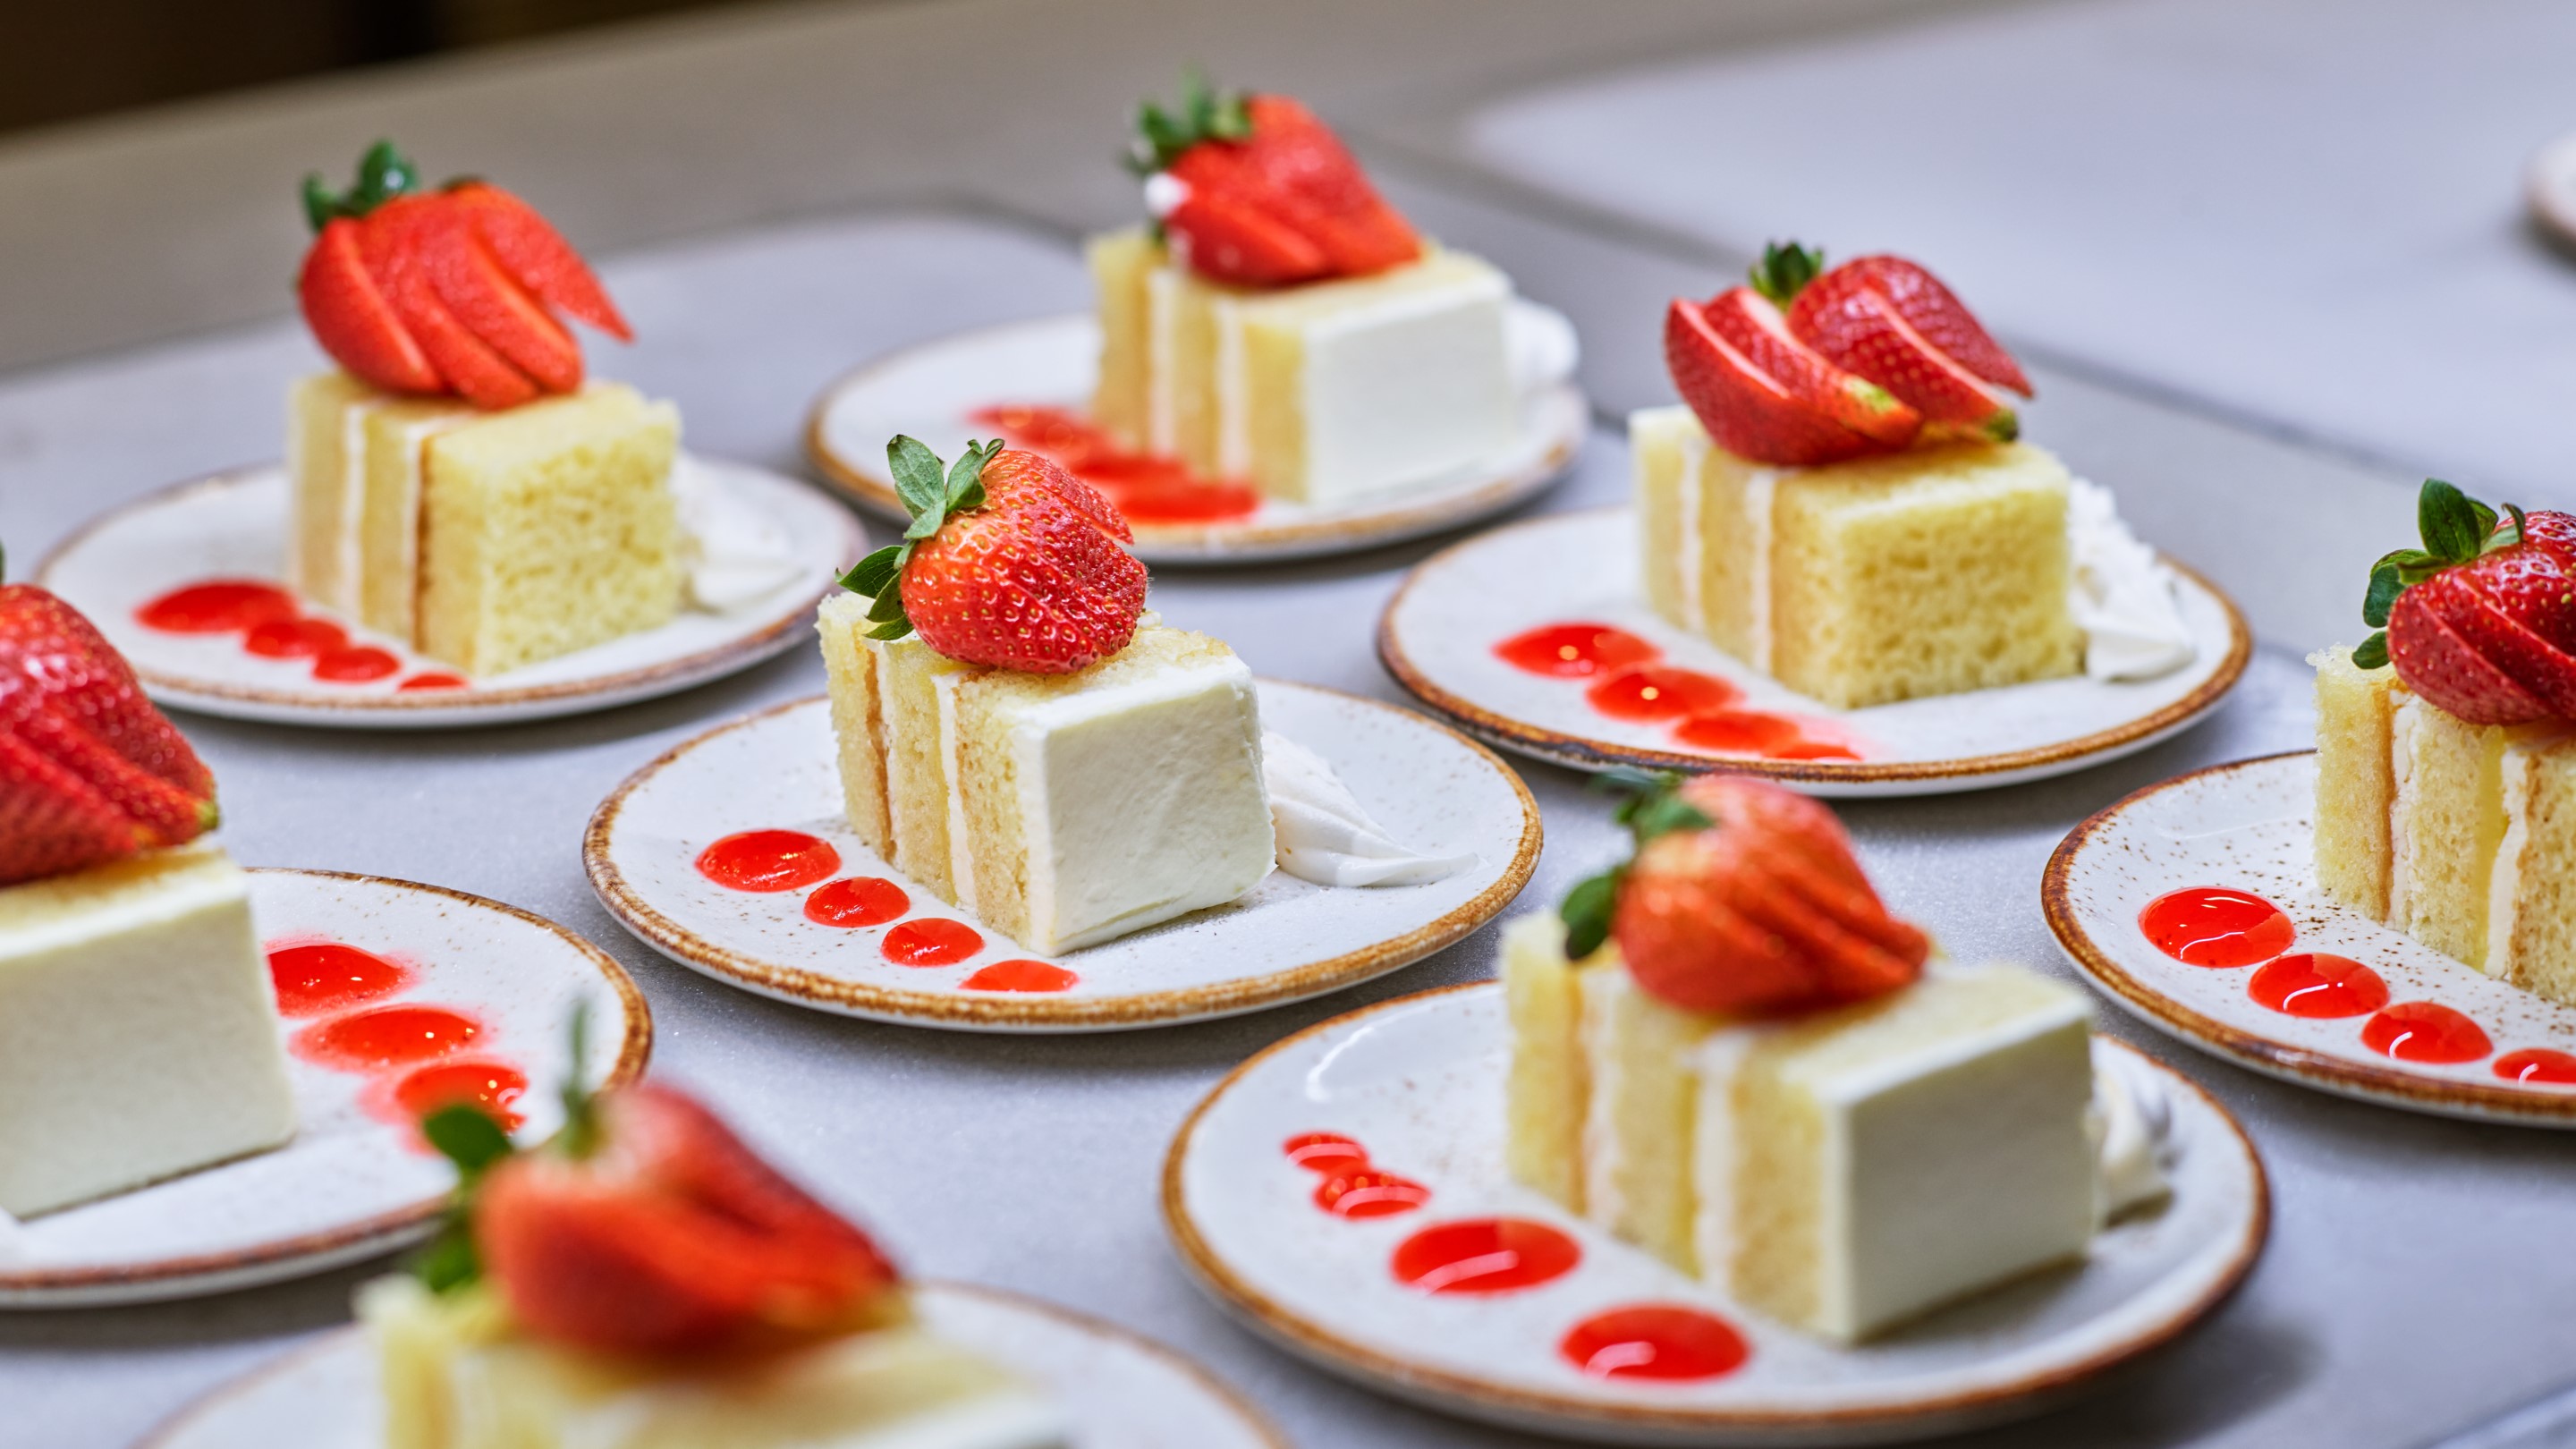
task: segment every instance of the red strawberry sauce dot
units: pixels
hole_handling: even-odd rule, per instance
[[[2576,1085],[2576,1055],[2564,1051],[2534,1048],[2515,1051],[2499,1058],[2492,1069],[2497,1077],[2526,1084]]]
[[[367,1072],[408,1065],[455,1054],[473,1045],[482,1033],[479,1023],[459,1012],[436,1006],[394,1005],[361,1010],[298,1031],[291,1044],[299,1057],[340,1070]]]
[[[1332,1174],[1318,1185],[1313,1201],[1321,1208],[1340,1217],[1363,1219],[1394,1215],[1416,1209],[1432,1197],[1429,1189],[1418,1183],[1391,1173],[1366,1168],[1356,1171]]]
[[[318,656],[313,667],[313,677],[327,682],[360,683],[388,677],[400,671],[401,661],[387,650],[371,646],[344,646],[327,650]]]
[[[1719,710],[1689,717],[1674,729],[1675,737],[1683,743],[1710,750],[1772,756],[1807,743],[1798,723],[1788,717],[1759,711]]]
[[[1585,1319],[1566,1334],[1559,1344],[1560,1355],[1592,1377],[1685,1381],[1714,1379],[1738,1369],[1749,1359],[1750,1348],[1740,1333],[1727,1321],[1699,1309],[1682,1305],[1650,1303],[1614,1308]]]
[[[291,592],[262,581],[218,579],[187,586],[156,597],[137,609],[135,619],[147,628],[170,633],[213,634],[242,632],[265,622],[295,618],[301,612]]]
[[[2261,967],[2248,982],[2248,996],[2272,1010],[2296,1017],[2326,1019],[2366,1015],[2386,1005],[2390,994],[2382,978],[2367,966],[2339,955],[2306,953],[2280,957]]]
[[[2150,902],[2139,915],[2140,929],[2159,950],[2185,964],[2214,968],[2234,968],[2258,964],[2286,952],[2296,936],[2290,919],[2268,900],[2248,892],[2226,888],[2196,887],[2167,893]]]
[[[808,919],[827,926],[853,928],[881,925],[899,918],[910,908],[909,896],[890,880],[868,877],[852,877],[830,881],[811,893],[804,902],[804,913]]]
[[[1007,405],[981,409],[972,415],[974,421],[1001,433],[1013,446],[1046,455],[1096,487],[1131,524],[1219,522],[1248,516],[1259,509],[1262,495],[1246,484],[1200,477],[1180,458],[1126,451],[1113,436],[1069,408]]]
[[[307,618],[270,619],[252,626],[245,634],[243,644],[245,651],[256,656],[272,658],[301,658],[318,656],[343,647],[347,641],[346,630],[326,620]]]
[[[402,966],[368,952],[340,943],[326,942],[285,947],[269,952],[267,957],[279,1011],[290,1017],[318,1016],[398,991],[411,983],[413,974]]]
[[[432,671],[414,675],[401,681],[396,688],[402,692],[461,689],[468,686],[469,681],[462,676],[453,673]]]
[[[2363,1027],[2363,1042],[2374,1050],[2398,1060],[2432,1065],[2454,1065],[2480,1060],[2493,1050],[2489,1037],[2473,1020],[2456,1010],[2436,1003],[2419,1001],[2395,1004],[2377,1013]]]
[[[1043,993],[1067,990],[1078,983],[1079,977],[1075,972],[1054,964],[1030,959],[1004,961],[983,967],[968,976],[961,984],[963,989],[981,991]]]
[[[1356,1140],[1338,1133],[1316,1132],[1292,1137],[1283,1146],[1283,1154],[1296,1166],[1321,1173],[1332,1174],[1365,1169],[1369,1160],[1365,1151]]]
[[[969,926],[952,919],[929,917],[903,923],[888,931],[880,947],[885,959],[897,965],[924,967],[952,965],[970,958],[983,948],[983,937]]]
[[[803,832],[767,829],[735,833],[721,838],[702,851],[695,864],[700,873],[718,885],[747,892],[771,893],[802,889],[832,877],[841,864],[836,850],[827,841]]]
[[[1663,666],[1646,665],[1625,668],[1588,687],[1585,698],[1596,711],[1610,718],[1635,722],[1675,719],[1722,710],[1742,697],[1742,691],[1726,680],[1695,671]]]
[[[1531,1288],[1563,1276],[1581,1262],[1581,1249],[1572,1237],[1544,1223],[1516,1218],[1477,1218],[1440,1223],[1418,1231],[1395,1248],[1390,1267],[1398,1282],[1434,1294],[1495,1294]]]
[[[407,1073],[393,1089],[392,1099],[406,1121],[415,1121],[442,1107],[460,1104],[474,1105],[493,1115],[506,1129],[515,1129],[525,1121],[514,1105],[527,1091],[528,1080],[524,1072],[508,1063],[480,1059],[436,1063]]]
[[[1600,623],[1576,622],[1543,626],[1514,636],[1495,645],[1494,653],[1504,661],[1527,672],[1555,677],[1579,678],[1607,674],[1625,667],[1651,662],[1661,657],[1659,648],[1638,636]]]

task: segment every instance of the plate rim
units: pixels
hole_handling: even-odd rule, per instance
[[[442,1194],[354,1222],[248,1247],[178,1256],[145,1263],[16,1271],[0,1268],[0,1312],[164,1301],[228,1291],[304,1275],[299,1265],[308,1261],[315,1273],[390,1249],[445,1210],[448,1194]],[[649,1003],[626,970],[603,949],[562,924],[510,904],[448,887],[365,873],[291,867],[247,866],[252,875],[297,876],[429,893],[474,908],[486,908],[550,932],[575,947],[617,995],[627,1026],[601,1087],[622,1086],[643,1074],[656,1036]]]
[[[942,1278],[911,1279],[906,1287],[981,1299],[1055,1322],[1136,1351],[1191,1380],[1269,1449],[1293,1449],[1283,1431],[1246,1395],[1195,1358],[1155,1338],[1104,1317],[1015,1290]],[[132,1449],[165,1449],[231,1401],[309,1361],[339,1350],[365,1332],[362,1324],[350,1323],[315,1334],[271,1358],[197,1392],[147,1430]]]
[[[2134,790],[2079,822],[2052,852],[2040,885],[2043,915],[2064,956],[2127,1012],[2189,1046],[2276,1079],[2362,1101],[2439,1115],[2515,1126],[2576,1129],[2576,1092],[2546,1094],[2441,1078],[2343,1059],[2220,1022],[2171,999],[2115,962],[2078,922],[2070,896],[2077,857],[2123,813],[2165,791],[2214,776],[2270,766],[2317,753],[2313,748],[2278,752],[2198,768]]]
[[[1888,1430],[1912,1421],[1960,1419],[1956,1429],[1985,1421],[1974,1417],[2020,1404],[2043,1408],[2049,1399],[2158,1351],[2200,1323],[2241,1289],[2268,1243],[2274,1210],[2269,1168],[2242,1122],[2199,1082],[2139,1049],[2095,1029],[2094,1040],[2130,1054],[2175,1086],[2193,1093],[2226,1128],[2251,1170],[2251,1201],[2245,1232],[2225,1269],[2204,1293],[2147,1330],[2071,1364],[2032,1374],[2019,1381],[1905,1406],[1745,1412],[1599,1403],[1488,1381],[1395,1359],[1284,1309],[1233,1275],[1200,1235],[1186,1208],[1182,1177],[1187,1152],[1207,1113],[1253,1069],[1308,1038],[1374,1014],[1468,992],[1503,990],[1498,978],[1425,990],[1356,1008],[1278,1040],[1235,1067],[1191,1109],[1166,1148],[1160,1194],[1166,1232],[1189,1275],[1230,1314],[1311,1363],[1333,1368],[1362,1382],[1454,1413],[1471,1403],[1493,1423],[1504,1413],[1557,1426],[1659,1433],[1857,1431]],[[1937,1425],[1926,1432],[1953,1432]]]
[[[679,690],[736,672],[792,647],[792,633],[839,584],[828,579],[795,608],[751,632],[680,657],[605,675],[460,695],[436,691],[402,694],[328,696],[276,688],[193,679],[132,665],[147,694],[168,704],[208,713],[232,714],[245,708],[261,712],[237,717],[329,727],[338,724],[397,725],[443,728],[528,721],[550,715],[605,709]],[[85,520],[43,555],[28,581],[51,590],[56,567],[100,533],[129,517],[203,493],[245,486],[263,473],[285,473],[287,463],[279,459],[233,465],[173,482],[132,497]],[[760,473],[772,482],[812,489],[804,479],[744,460],[711,458],[706,461]],[[867,538],[856,519],[848,519],[851,546],[863,549]],[[266,580],[293,591],[291,584],[279,577]],[[817,493],[817,497],[839,504],[831,493]]]
[[[723,735],[802,708],[828,707],[829,695],[804,695],[709,727],[673,745],[626,777],[595,809],[584,831],[582,857],[593,890],[609,913],[645,944],[702,974],[791,1004],[902,1025],[972,1031],[1076,1032],[1139,1029],[1194,1022],[1260,1010],[1344,989],[1412,964],[1464,939],[1506,910],[1532,879],[1543,844],[1542,818],[1527,783],[1492,750],[1438,719],[1386,702],[1319,685],[1257,676],[1257,685],[1309,691],[1400,715],[1442,733],[1471,752],[1511,786],[1523,817],[1516,851],[1497,879],[1477,895],[1404,934],[1336,956],[1218,986],[1187,987],[1084,1002],[1015,993],[965,994],[917,991],[842,980],[797,967],[759,961],[702,938],[656,909],[625,878],[610,857],[610,838],[630,794],[685,754]]]
[[[2187,695],[2136,719],[2077,738],[2011,752],[1946,760],[1843,764],[1826,761],[1785,761],[1683,753],[1597,740],[1522,722],[1497,713],[1433,682],[1405,652],[1394,621],[1418,582],[1453,556],[1511,531],[1550,527],[1634,509],[1628,502],[1546,514],[1490,528],[1443,548],[1410,568],[1380,613],[1375,642],[1382,665],[1395,680],[1429,708],[1510,749],[1576,769],[1595,771],[1621,766],[1751,775],[1794,785],[1833,787],[1950,783],[1963,790],[2001,785],[2107,762],[2187,728],[2225,701],[2249,667],[2255,641],[2237,602],[2199,571],[2159,550],[2157,556],[2217,602],[2230,627],[2230,647],[2210,676]]]
[[[1148,563],[1184,567],[1311,558],[1390,545],[1474,523],[1528,499],[1568,473],[1593,427],[1589,397],[1570,377],[1532,389],[1529,394],[1561,407],[1570,402],[1574,426],[1550,440],[1542,455],[1526,468],[1506,471],[1467,490],[1386,509],[1270,524],[1132,525],[1137,556]],[[803,434],[806,457],[825,483],[840,496],[879,515],[899,520],[905,511],[892,481],[866,463],[848,459],[828,444],[824,420],[846,394],[873,381],[875,376],[931,348],[1075,321],[1093,323],[1092,314],[1076,312],[990,323],[918,340],[850,367],[826,384],[809,407]]]

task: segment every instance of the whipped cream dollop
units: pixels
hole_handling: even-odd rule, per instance
[[[2097,1151],[2099,1217],[2104,1224],[2165,1197],[2171,1191],[2166,1171],[2175,1154],[2171,1103],[2161,1082],[2135,1059],[2098,1041],[2093,1045],[2094,1094],[2089,1116]]]
[[[1263,770],[1277,841],[1277,867],[1300,879],[1330,887],[1419,885],[1440,881],[1476,863],[1473,853],[1436,858],[1416,853],[1387,836],[1323,757],[1273,731],[1262,735]]]
[[[1516,300],[1505,307],[1505,335],[1508,374],[1517,395],[1564,382],[1572,376],[1580,361],[1579,340],[1570,319],[1553,309]]]
[[[674,460],[670,480],[682,533],[682,558],[692,607],[723,615],[757,604],[797,578],[800,572],[791,538],[777,520],[742,497],[721,472],[684,453]]]
[[[2174,574],[2119,518],[2111,490],[2079,477],[2070,480],[2069,531],[2071,549],[2070,608],[2085,637],[2085,673],[2095,680],[2109,682],[2153,679],[2191,663],[2198,650],[2179,610]]]

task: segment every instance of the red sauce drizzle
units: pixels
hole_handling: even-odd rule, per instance
[[[345,646],[328,650],[317,657],[313,667],[314,678],[330,682],[355,683],[368,682],[388,677],[399,672],[403,666],[397,656],[384,649],[372,646]]]
[[[1660,657],[1660,649],[1643,638],[1606,625],[1586,621],[1542,626],[1497,643],[1493,652],[1507,663],[1527,672],[1553,677],[1581,678],[1608,674],[1626,667],[1652,662]]]
[[[2576,1055],[2560,1050],[2536,1048],[2517,1050],[2498,1059],[2493,1069],[2496,1076],[2524,1084],[2576,1085]]]
[[[2249,981],[2248,993],[2252,1000],[2277,1012],[2303,1018],[2328,1019],[2367,1015],[2386,1005],[2390,994],[2382,978],[2367,966],[2339,955],[2306,953],[2281,957],[2261,967]]]
[[[716,841],[699,854],[695,865],[699,872],[722,887],[749,892],[770,893],[801,889],[830,878],[840,867],[838,852],[825,840],[802,832],[769,829],[734,833]]]
[[[189,634],[217,634],[242,632],[271,621],[295,618],[300,612],[297,601],[289,591],[264,581],[221,579],[193,584],[158,596],[136,609],[136,622],[156,631]]]
[[[1478,1218],[1441,1223],[1418,1231],[1395,1249],[1390,1267],[1398,1282],[1430,1293],[1493,1294],[1529,1289],[1565,1275],[1581,1261],[1581,1249],[1572,1237],[1544,1223],[1516,1218]]]
[[[401,681],[397,686],[397,690],[402,692],[463,689],[469,685],[464,677],[452,673],[432,671],[414,675]]]
[[[1202,478],[1176,457],[1126,451],[1113,436],[1073,410],[1058,407],[1005,405],[980,409],[971,420],[1000,432],[1013,446],[1046,455],[1096,487],[1131,524],[1201,524],[1245,518],[1258,510],[1262,500],[1257,490],[1241,482]]]
[[[925,967],[952,965],[970,958],[983,948],[983,938],[973,928],[952,919],[929,917],[903,923],[888,931],[880,947],[885,959],[897,965]]]
[[[297,658],[314,657],[342,649],[347,643],[346,630],[331,621],[309,618],[281,618],[268,620],[252,626],[244,635],[244,647],[247,653],[270,658]]]
[[[440,1108],[460,1104],[476,1105],[497,1119],[509,1131],[523,1125],[524,1116],[514,1108],[529,1086],[525,1073],[509,1063],[479,1059],[436,1063],[413,1071],[402,1077],[390,1094],[403,1121],[415,1122]]]
[[[284,947],[269,952],[267,957],[279,1011],[290,1017],[318,1016],[399,991],[411,983],[414,973],[400,965],[360,949],[333,941]]]
[[[2398,1003],[2377,1013],[2365,1024],[2362,1035],[2365,1045],[2397,1060],[2434,1065],[2455,1065],[2479,1060],[2494,1050],[2489,1037],[2472,1019],[2454,1009],[2429,1001]]]
[[[292,1048],[305,1059],[340,1070],[370,1072],[447,1057],[472,1046],[483,1032],[476,1020],[448,1008],[404,1004],[372,1008],[340,1016],[300,1031],[292,1040]]]
[[[1296,1166],[1324,1174],[1336,1174],[1366,1169],[1369,1162],[1368,1155],[1356,1140],[1341,1134],[1326,1132],[1312,1132],[1293,1137],[1283,1144],[1283,1154]]]
[[[1359,1219],[1382,1217],[1414,1210],[1431,1199],[1431,1191],[1423,1185],[1392,1173],[1364,1167],[1358,1170],[1331,1174],[1315,1189],[1315,1204],[1339,1217]]]
[[[145,603],[134,613],[139,624],[158,631],[185,634],[239,634],[244,652],[266,659],[312,659],[312,677],[323,682],[357,684],[382,680],[402,671],[402,661],[389,650],[369,645],[352,645],[345,627],[328,619],[305,615],[294,595],[284,588],[258,580],[217,579],[182,587]],[[398,688],[461,688],[466,681],[450,673],[416,676],[439,684],[406,682]]]
[[[899,918],[910,908],[909,896],[890,880],[868,877],[852,877],[829,881],[804,899],[804,913],[808,919],[827,926],[853,928],[881,925]]]
[[[1730,706],[1742,698],[1742,691],[1727,680],[1695,671],[1667,666],[1644,665],[1625,668],[1588,687],[1585,700],[1597,711],[1610,718],[1634,722],[1652,722],[1712,713]]]
[[[1054,964],[1030,959],[1016,959],[988,965],[969,975],[961,984],[963,989],[979,991],[1042,993],[1068,990],[1079,982],[1079,977],[1075,972]]]
[[[1696,1308],[1675,1304],[1643,1304],[1609,1309],[1577,1324],[1560,1342],[1559,1353],[1591,1377],[1676,1381],[1706,1380],[1729,1374],[1747,1362],[1751,1350],[1742,1335],[1728,1321]]]
[[[2296,930],[2288,917],[2268,900],[2248,892],[2226,888],[2196,887],[2168,893],[2150,902],[2139,915],[2140,929],[2159,950],[2185,964],[2214,968],[2233,968],[2254,965],[2283,954],[2293,942]]]

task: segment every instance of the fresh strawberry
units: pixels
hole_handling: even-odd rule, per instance
[[[1147,590],[1146,570],[1120,546],[1133,540],[1126,522],[1095,490],[1043,456],[990,443],[974,445],[943,475],[941,461],[921,442],[901,435],[888,444],[889,463],[912,520],[903,542],[867,556],[843,578],[843,585],[872,598],[873,638],[894,639],[915,631],[937,652],[962,661],[1038,673],[1073,673],[1124,649],[1135,633]]]
[[[1877,383],[1918,411],[1927,424],[1942,424],[1999,442],[2018,436],[2018,415],[1998,398],[1991,387],[1939,349],[1900,316],[1893,303],[1875,291],[1854,288],[1829,305],[1794,311],[1799,335],[1832,363]]]
[[[1707,775],[1675,787],[1670,778],[1646,781],[1619,813],[1640,842],[1630,864],[1578,886],[1565,903],[1569,952],[1581,956],[1612,938],[1639,988],[1681,1009],[1708,1013],[1775,1014],[1852,1003],[1893,991],[1916,980],[1930,951],[1927,936],[1889,914],[1864,876],[1841,826],[1822,804],[1769,784],[1737,776]]]
[[[2506,504],[2506,517],[2441,480],[2427,480],[2419,494],[2419,529],[2424,547],[2394,551],[2374,564],[2364,609],[2366,622],[2386,630],[2365,640],[2353,657],[2364,668],[2392,662],[2407,687],[2447,712],[2473,724],[2512,724],[2554,717],[2576,720],[2576,517],[2556,512],[2525,513]]]
[[[1854,259],[1818,276],[1791,307],[1789,320],[1792,330],[1807,331],[1802,316],[1830,310],[1852,292],[1866,290],[1883,296],[1908,325],[1967,371],[1985,381],[2027,397],[2033,390],[2018,363],[1994,340],[1951,291],[1927,270],[1903,258],[1881,254]]]
[[[1712,329],[1759,371],[1808,406],[1875,443],[1898,449],[1911,443],[1922,427],[1922,415],[1875,383],[1834,365],[1791,333],[1778,307],[1751,287],[1737,285],[1702,305]]]
[[[193,839],[217,823],[213,779],[189,744],[144,697],[133,671],[86,619],[50,593],[27,585],[0,585],[0,886],[60,874]]]
[[[514,406],[540,395],[575,391],[584,379],[580,350],[549,304],[625,340],[630,330],[577,253],[527,204],[487,183],[466,180],[437,191],[421,190],[415,168],[388,143],[378,142],[361,161],[357,183],[346,193],[331,193],[316,176],[305,181],[305,206],[318,235],[299,276],[299,296],[310,327],[326,351],[352,374],[388,390],[427,394],[454,393],[488,410]]]
[[[1167,177],[1179,197],[1160,218],[1166,237],[1189,267],[1210,279],[1238,285],[1277,286],[1332,277],[1368,276],[1419,257],[1423,244],[1408,222],[1379,196],[1354,157],[1318,118],[1287,96],[1218,94],[1194,78],[1176,115],[1148,102],[1140,110],[1133,166],[1140,174]]]
[[[1773,466],[1812,466],[1884,450],[1884,446],[1839,423],[1824,410],[1798,396],[1724,339],[1699,304],[1677,298],[1668,309],[1664,338],[1667,365],[1679,393],[1718,445],[1744,459]]]

